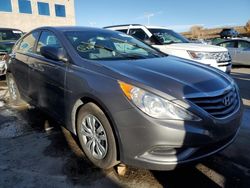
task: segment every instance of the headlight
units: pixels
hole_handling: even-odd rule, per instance
[[[123,92],[130,101],[134,104],[142,111],[153,118],[162,119],[181,120],[198,121],[201,119],[190,112],[179,106],[165,99],[154,94],[134,86],[123,82],[119,81],[120,86]]]
[[[209,53],[205,52],[198,52],[192,51],[188,51],[189,54],[192,59],[200,60],[205,59],[209,59],[208,56],[209,58]]]
[[[191,51],[187,51],[191,58],[196,60],[209,59],[213,59],[219,61],[230,61],[231,59],[230,55],[228,51],[220,52],[205,52]]]
[[[4,68],[5,66],[5,61],[0,61],[0,68]]]

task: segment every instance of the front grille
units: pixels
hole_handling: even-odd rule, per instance
[[[223,118],[233,113],[238,106],[239,105],[239,101],[236,90],[237,89],[233,88],[232,89],[223,94],[217,96],[209,97],[191,98],[187,99],[189,100],[213,116],[217,118]]]
[[[232,60],[231,59],[231,58],[229,53],[227,52],[212,52],[210,55],[211,58],[214,59],[219,63],[224,63]]]

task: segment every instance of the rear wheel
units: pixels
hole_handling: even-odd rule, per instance
[[[81,107],[78,114],[77,121],[77,134],[81,145],[84,152],[90,161],[95,165],[101,168],[106,169],[113,167],[117,164],[117,155],[116,144],[113,132],[110,124],[106,116],[102,110],[95,104],[90,102]]]

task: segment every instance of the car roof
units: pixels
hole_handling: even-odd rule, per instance
[[[96,31],[100,30],[98,31],[112,32],[111,30],[107,30],[102,28],[89,27],[77,26],[47,26],[43,27],[39,27],[31,31],[31,32],[37,30],[45,30],[58,31],[62,32],[71,31]]]
[[[168,29],[169,30],[167,27],[161,26],[146,26],[147,28],[152,29]]]
[[[123,25],[119,25],[107,26],[103,28],[117,28],[128,27],[132,26],[130,27],[138,26],[145,27],[149,29],[166,29],[171,30],[163,26],[151,26],[139,24],[125,24]]]
[[[218,44],[226,42],[235,41],[243,41],[250,42],[250,39],[248,38],[231,38],[233,39],[228,39],[221,41],[216,44]]]
[[[102,28],[109,28],[122,27],[135,26],[143,26],[145,25],[137,24],[120,24],[122,25],[118,25],[106,26]]]
[[[23,32],[19,29],[11,28],[10,28],[0,28],[0,30],[15,30]]]

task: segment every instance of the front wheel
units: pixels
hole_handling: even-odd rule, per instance
[[[89,160],[95,165],[101,168],[106,169],[110,168],[114,166],[118,163],[117,160],[117,152],[115,138],[110,124],[106,116],[102,110],[94,103],[90,102],[81,107],[78,114],[77,119],[77,134],[81,145],[84,152]]]

